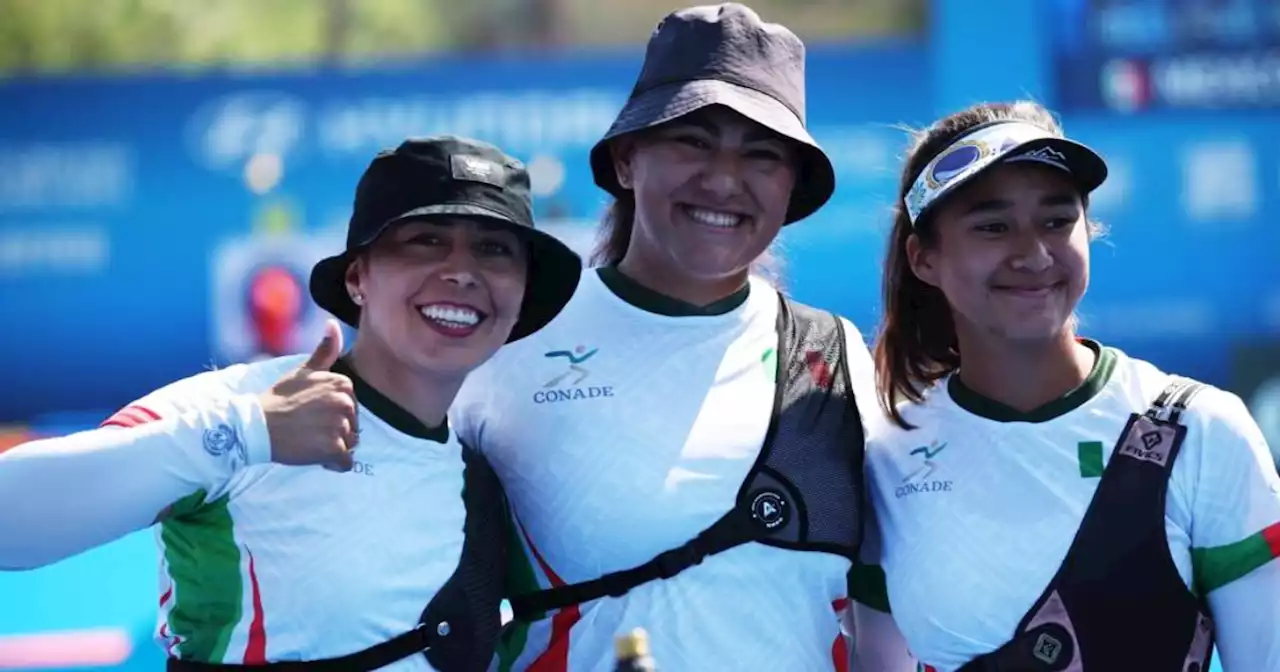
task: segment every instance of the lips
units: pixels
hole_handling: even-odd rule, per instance
[[[994,286],[994,290],[1017,296],[1032,298],[1047,296],[1047,295],[1064,287],[1066,282],[1047,283],[1018,285],[998,285]]]
[[[743,214],[685,204],[680,207],[684,214],[697,223],[716,229],[731,230],[740,226],[748,220]]]
[[[471,305],[452,302],[436,302],[418,307],[419,312],[429,327],[441,334],[456,338],[463,338],[472,335],[489,315]]]

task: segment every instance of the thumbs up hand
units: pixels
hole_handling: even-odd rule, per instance
[[[326,325],[325,334],[313,353],[300,367],[285,375],[259,397],[265,417],[271,445],[272,462],[288,465],[321,465],[336,471],[349,471],[353,465],[352,451],[358,439],[357,406],[352,381],[347,377],[329,370],[342,354],[343,346],[341,331],[336,321],[330,320]]]

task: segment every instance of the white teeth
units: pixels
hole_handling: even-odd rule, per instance
[[[740,215],[693,207],[687,207],[686,211],[692,219],[704,224],[717,227],[730,228],[738,226],[744,218]]]
[[[481,320],[478,311],[461,307],[437,305],[430,305],[420,309],[421,314],[428,319],[450,326],[462,327],[473,326]]]

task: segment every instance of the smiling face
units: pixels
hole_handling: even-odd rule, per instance
[[[406,367],[446,375],[464,375],[487,360],[506,342],[519,316],[525,290],[528,265],[528,247],[513,231],[482,220],[458,218],[434,218],[395,225],[349,266],[346,277],[348,292],[361,298],[360,338],[373,338]]]
[[[620,184],[635,192],[636,213],[628,261],[635,261],[655,275],[667,275],[681,280],[710,281],[745,278],[748,267],[770,246],[784,222],[795,181],[796,156],[792,143],[762,126],[726,108],[713,105],[657,127],[618,138],[611,147]]]
[[[917,235],[909,238],[908,249],[912,270],[923,281],[941,289],[951,307],[959,339],[999,339],[1005,341],[1052,340],[1071,328],[1071,316],[1087,288],[1089,277],[1089,230],[1080,193],[1063,171],[1035,164],[1018,163],[995,166],[947,198],[932,216],[936,234],[933,246],[925,246]]]

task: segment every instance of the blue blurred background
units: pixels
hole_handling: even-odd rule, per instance
[[[637,73],[645,39],[660,16],[684,3],[649,0],[471,0],[452,9],[442,0],[94,0],[0,0],[0,342],[6,391],[0,399],[0,450],[28,439],[89,428],[138,395],[207,367],[311,347],[323,318],[306,296],[304,280],[313,260],[339,248],[355,182],[374,152],[411,135],[452,132],[494,141],[530,164],[542,221],[585,251],[605,200],[591,182],[586,153],[610,123]],[[750,4],[767,19],[787,23],[809,42],[809,123],[836,163],[839,187],[829,206],[782,236],[788,286],[799,299],[844,313],[870,334],[878,314],[880,260],[907,134],[902,130],[980,100],[1034,97],[1059,111],[1069,133],[1098,149],[1110,161],[1111,177],[1095,198],[1094,212],[1112,231],[1094,250],[1093,284],[1082,308],[1085,333],[1169,368],[1244,395],[1276,447],[1280,442],[1280,267],[1270,266],[1280,233],[1271,229],[1280,213],[1280,0],[764,0]],[[52,567],[0,576],[0,669],[159,669],[162,654],[151,642],[158,596],[157,561],[149,533],[140,533]]]

